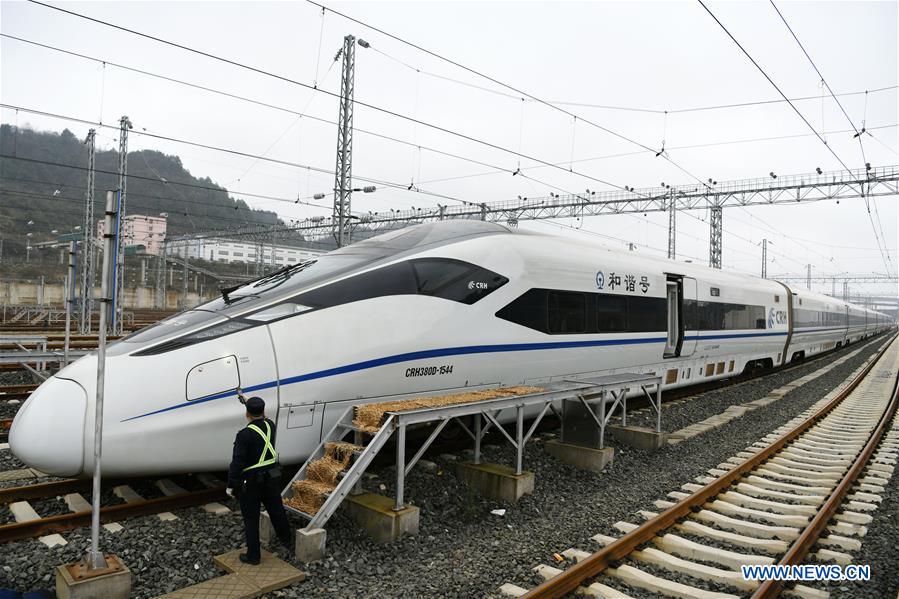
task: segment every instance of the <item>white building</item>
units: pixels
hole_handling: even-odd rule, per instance
[[[167,227],[167,221],[165,217],[158,217],[143,215],[129,215],[124,218],[122,225],[122,233],[125,239],[125,246],[142,245],[146,248],[146,254],[158,255],[162,253]],[[104,232],[104,221],[100,219],[97,223],[97,238],[101,243],[102,248],[102,239]]]
[[[322,251],[292,246],[274,246],[274,261],[272,257],[272,244],[258,245],[249,242],[210,238],[206,239],[187,239],[173,239],[166,241],[167,255],[182,257],[187,253],[188,258],[231,263],[257,263],[257,253],[261,249],[262,253],[261,262],[265,264],[273,264],[279,266],[284,266],[312,259],[323,253]]]

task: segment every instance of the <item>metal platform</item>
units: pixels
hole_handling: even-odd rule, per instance
[[[366,433],[353,425],[354,408],[348,409],[284,489],[281,496],[290,499],[294,482],[305,479],[308,465],[325,455],[325,444],[343,440],[351,433],[355,444],[364,446],[315,514],[307,514],[287,505],[289,511],[308,520],[307,530],[323,527],[348,494],[359,488],[362,475],[380,450],[396,432],[396,470],[397,474],[394,510],[404,509],[404,479],[447,425],[454,420],[474,441],[474,464],[481,462],[481,445],[485,434],[494,426],[516,450],[515,474],[521,474],[524,447],[549,410],[561,417],[555,405],[565,401],[579,402],[592,417],[584,420],[599,429],[601,448],[606,426],[617,408],[622,408],[622,419],[626,424],[626,398],[630,392],[643,393],[657,413],[657,430],[661,431],[661,391],[662,377],[651,374],[623,373],[598,377],[568,378],[543,385],[545,391],[473,402],[430,407],[387,413],[381,428],[365,443]],[[406,434],[408,426],[436,423],[428,437],[407,463],[406,458]],[[515,409],[515,434],[511,435],[499,424],[500,413]],[[530,408],[538,413],[525,433],[524,427],[525,411]],[[473,431],[460,419],[473,418]]]
[[[47,336],[37,335],[0,335],[0,347],[14,347],[18,349],[12,351],[6,350],[0,350],[0,365],[12,364],[21,366],[30,372],[41,380],[46,380],[47,376],[43,374],[47,369],[47,363],[57,363],[60,367],[64,366],[73,359],[87,354],[93,350],[83,349],[49,350],[47,346],[48,342]]]

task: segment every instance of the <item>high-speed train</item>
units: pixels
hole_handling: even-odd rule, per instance
[[[665,387],[680,387],[738,374],[748,366],[776,366],[869,337],[893,326],[884,315],[831,298],[751,276],[613,250],[583,241],[516,230],[488,222],[454,220],[415,226],[374,237],[222,292],[222,297],[166,319],[109,346],[105,371],[103,470],[106,475],[142,475],[226,469],[235,432],[245,423],[236,390],[262,397],[277,428],[278,449],[283,463],[301,462],[348,407],[362,402],[514,384],[538,385],[558,378],[628,372],[653,372],[663,377]],[[57,476],[86,476],[92,472],[97,356],[91,353],[59,371],[34,392],[16,416],[9,437],[12,451],[28,465]]]

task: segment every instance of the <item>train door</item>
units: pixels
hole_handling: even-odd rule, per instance
[[[691,306],[696,308],[697,296],[697,282],[695,278],[685,276],[682,280],[681,316],[681,327],[683,338],[681,350],[679,356],[684,357],[693,355],[698,342],[698,330],[689,328],[695,324],[695,318],[687,318]]]
[[[664,353],[664,357],[676,357],[679,353],[680,346],[682,342],[682,334],[680,326],[681,310],[681,284],[680,280],[669,276],[667,281],[666,290],[667,320],[666,318],[667,332]]]
[[[668,275],[666,285],[666,303],[667,307],[666,332],[666,342],[663,356],[667,358],[693,355],[696,345],[696,331],[685,334],[685,307],[690,299],[695,302],[697,295],[696,279],[679,275]]]

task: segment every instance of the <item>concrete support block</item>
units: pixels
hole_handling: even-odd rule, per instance
[[[516,475],[513,469],[499,464],[487,463],[475,464],[466,462],[457,464],[456,476],[461,480],[475,489],[484,496],[492,500],[510,503],[514,503],[525,494],[531,494],[534,489],[534,472],[524,471],[520,475]]]
[[[325,529],[317,528],[312,530],[300,529],[296,530],[296,536],[295,553],[296,559],[303,563],[307,563],[319,560],[324,556],[326,543],[327,534]]]
[[[271,548],[275,539],[277,538],[270,517],[263,509],[260,513],[260,523],[259,527],[260,533],[260,541],[262,545]]]
[[[661,448],[667,444],[667,433],[663,432],[657,432],[649,428],[629,426],[611,425],[607,428],[614,436],[616,440],[626,445],[640,449],[652,450]]]
[[[56,572],[56,593],[57,599],[95,599],[101,597],[105,599],[128,599],[131,593],[132,579],[130,570],[114,555],[106,555],[109,568],[102,573],[97,575],[87,569],[83,562],[58,566]]]
[[[375,541],[381,543],[392,542],[404,534],[417,535],[419,530],[419,524],[420,508],[413,506],[407,506],[398,511],[393,511],[394,500],[388,497],[371,493],[364,493],[359,495],[349,496],[344,500],[343,507],[351,518],[364,529],[367,534]]]
[[[548,453],[558,459],[577,468],[598,472],[602,471],[614,459],[614,449],[609,447],[601,449],[586,447],[564,443],[554,440],[548,440],[545,444],[545,448]]]

